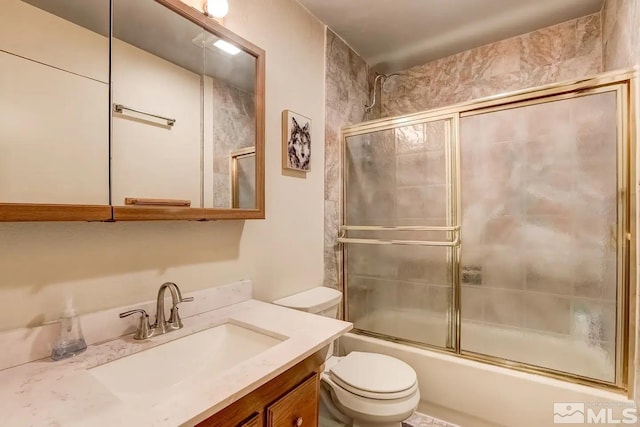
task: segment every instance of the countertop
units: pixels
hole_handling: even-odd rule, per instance
[[[0,371],[0,425],[10,427],[33,426],[179,426],[190,426],[210,416],[269,381],[330,343],[336,338],[352,328],[350,323],[293,310],[254,300],[250,300],[200,314],[183,320],[185,326],[180,330],[143,341],[136,341],[129,335],[91,346],[83,353],[73,358],[57,362],[45,359]],[[198,375],[190,376],[166,389],[151,391],[143,396],[122,401],[86,370],[226,322],[234,320],[259,330],[269,331],[289,338],[275,346],[219,374],[207,375],[207,366]],[[172,369],[169,363],[165,369]]]

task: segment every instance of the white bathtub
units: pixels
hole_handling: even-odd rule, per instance
[[[615,413],[619,413],[622,409],[633,405],[626,395],[481,363],[455,356],[351,333],[340,339],[340,352],[367,351],[391,355],[409,363],[417,372],[422,401],[419,411],[467,427],[505,426],[510,427],[538,427],[553,426],[553,404],[560,402],[578,402],[612,404],[616,406]],[[586,345],[542,335],[529,334],[524,336],[520,333],[487,325],[467,323],[462,335],[467,337],[464,346],[479,352],[501,351],[500,355],[515,360],[531,362],[535,360],[556,363],[555,369],[568,368],[575,372],[599,372],[604,374],[611,371],[611,361],[606,351],[576,347],[572,345]],[[380,326],[382,321],[386,326],[385,334],[395,335],[393,328],[403,328],[405,333],[413,325],[419,325],[421,330],[434,342],[444,342],[446,330],[441,320],[427,319],[423,313],[419,322],[406,313],[379,314],[374,318],[365,319],[368,326]],[[405,317],[401,323],[397,318],[398,314]]]
[[[462,321],[462,348],[467,351],[519,362],[609,382],[613,382],[615,378],[615,351],[613,343],[599,342],[590,343],[585,339],[504,326],[467,320]],[[446,315],[412,309],[401,310],[379,310],[358,319],[356,328],[382,333],[389,336],[407,338],[413,341],[446,347],[448,327]]]

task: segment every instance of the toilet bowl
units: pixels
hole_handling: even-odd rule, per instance
[[[325,369],[321,378],[321,403],[336,421],[343,425],[357,427],[400,427],[402,421],[410,417],[417,407],[420,399],[416,373],[408,364],[390,356],[374,353],[352,352],[343,357],[333,356],[330,349],[325,362]],[[304,292],[274,301],[274,304],[335,318],[341,295],[339,291],[325,287],[318,287]]]
[[[417,407],[420,397],[415,371],[409,365],[395,358],[375,353],[353,352],[344,357],[331,357],[326,362],[321,384],[325,407],[338,419],[348,425],[385,427],[400,426],[400,422],[410,417]]]

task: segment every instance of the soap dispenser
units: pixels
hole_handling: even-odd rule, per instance
[[[66,303],[66,307],[60,318],[60,335],[53,347],[51,355],[51,359],[56,361],[71,357],[81,353],[87,349],[87,346],[83,336],[80,324],[80,320],[74,307],[71,299],[67,298]]]

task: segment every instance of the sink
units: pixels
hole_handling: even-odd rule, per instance
[[[128,398],[145,395],[167,388],[183,380],[200,374],[210,376],[220,373],[255,356],[284,341],[286,337],[270,335],[234,322],[229,322],[189,335],[90,369],[89,372],[115,394],[122,398]]]

